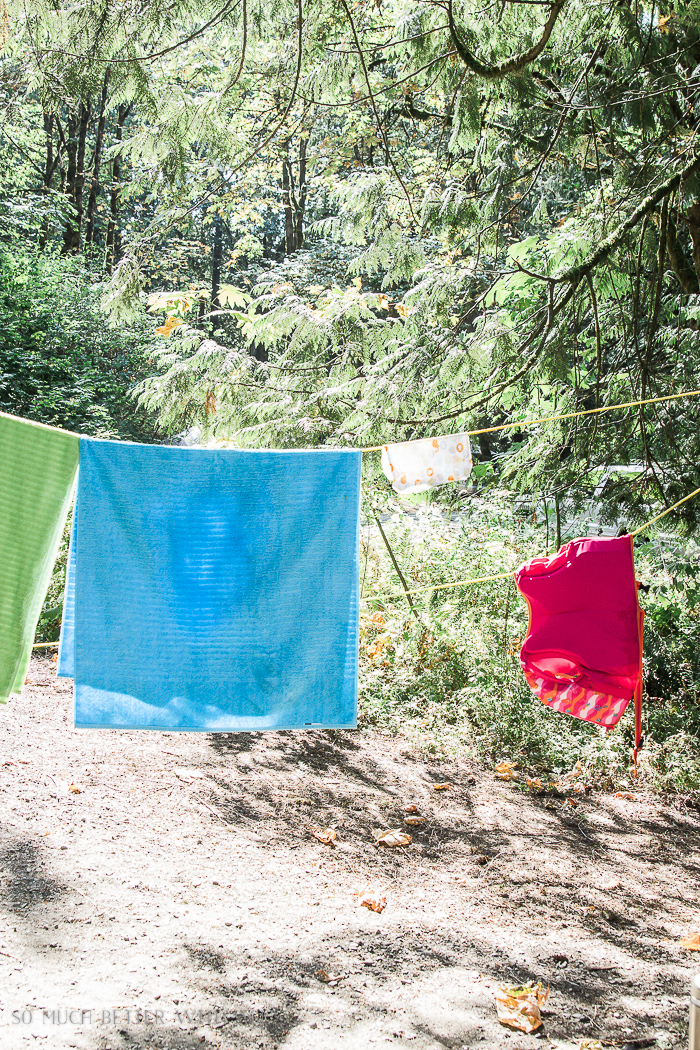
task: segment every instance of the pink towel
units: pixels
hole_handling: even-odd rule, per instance
[[[552,708],[611,729],[617,724],[634,695],[636,702],[635,748],[641,739],[641,696],[643,611],[639,607],[633,557],[633,538],[628,535],[614,538],[572,540],[550,558],[535,558],[518,569],[515,575],[516,583],[528,604],[530,613],[528,633],[521,651],[521,662],[528,684],[540,699]]]

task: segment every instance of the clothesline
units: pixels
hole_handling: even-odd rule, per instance
[[[390,594],[383,594],[364,596],[359,600],[365,601],[393,599],[424,592],[461,587],[514,576],[515,570],[438,585],[429,585]],[[692,492],[630,533],[634,537],[687,501],[700,494],[700,487]]]
[[[431,591],[456,588],[508,578],[514,576],[514,571],[508,571],[437,585],[430,585],[414,588],[391,594],[383,594],[363,596],[360,601],[388,600]],[[634,537],[687,501],[700,494],[700,487],[678,501],[668,508],[633,531],[630,535]],[[58,642],[34,643],[33,648],[57,646]]]
[[[523,421],[513,422],[466,432],[469,436],[474,436],[514,428],[521,428],[547,422],[567,419],[608,412],[615,410],[678,399],[687,398],[700,395],[700,390],[633,401],[611,406],[607,406],[598,408],[567,413]],[[361,449],[363,454],[383,450],[384,444]]]
[[[475,436],[510,429],[526,427],[548,422],[568,419],[609,412],[622,409],[686,398],[700,396],[700,390],[631,401],[615,405],[583,410],[522,421],[517,421],[465,432],[470,436]],[[23,421],[48,430],[78,437],[86,437],[75,432],[32,420]],[[385,444],[359,449],[364,454],[382,450]],[[0,417],[11,419],[21,418],[4,412],[0,412]]]
[[[467,432],[470,436],[495,432],[508,429],[521,428],[547,422],[575,418],[638,406],[699,396],[700,389],[676,394],[631,401],[616,405],[572,412],[529,420],[513,422]],[[506,572],[447,584],[431,585],[410,589],[394,594],[377,595],[362,597],[362,601],[377,599],[393,599],[427,591],[449,589],[506,578],[513,573]],[[631,535],[636,535],[687,500],[698,494],[699,488],[636,530]],[[23,419],[23,422],[40,429],[81,438],[77,433],[47,424]],[[384,446],[380,445],[359,450],[364,453],[383,450]],[[50,647],[57,643],[34,643],[33,648]],[[0,412],[0,417],[13,420],[20,418],[4,412]]]

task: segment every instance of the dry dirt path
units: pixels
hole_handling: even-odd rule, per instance
[[[402,748],[402,741],[371,733],[281,733],[228,735],[76,731],[71,728],[71,684],[57,680],[49,657],[34,660],[22,699],[0,710],[0,895],[0,1046],[123,1050],[128,1047],[203,1047],[314,1050],[409,1046],[415,1049],[576,1046],[585,1038],[619,1046],[681,1046],[685,1032],[688,978],[698,958],[680,948],[680,937],[700,925],[698,909],[700,823],[695,814],[648,796],[635,803],[595,793],[574,808],[524,794],[469,763],[427,759]],[[500,983],[516,984],[538,979],[552,987],[541,1037],[510,1033],[496,1022],[493,994]],[[414,802],[428,819],[408,847],[388,851],[373,845],[374,832],[399,826],[407,802]],[[353,892],[369,882],[388,902],[381,915],[360,907]],[[337,825],[338,844],[326,847],[310,835],[311,824]],[[448,792],[432,790],[439,781],[454,785]],[[343,979],[329,986],[318,971]]]

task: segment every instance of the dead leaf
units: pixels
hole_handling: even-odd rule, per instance
[[[535,790],[543,790],[543,786],[539,777],[533,778],[535,779],[526,778],[526,784],[528,788]]]
[[[633,794],[629,792],[616,792],[614,797],[621,799],[629,801],[638,801],[638,798]]]
[[[169,316],[163,325],[155,329],[156,334],[162,335],[166,337],[169,337],[173,330],[180,326],[184,323],[173,316]]]
[[[386,896],[380,898],[371,894],[364,897],[360,902],[360,907],[365,907],[374,912],[381,914],[385,908],[387,901]]]
[[[418,806],[412,803],[403,806],[403,812],[410,814],[418,814]]]
[[[82,791],[81,787],[74,783],[71,783],[68,789],[69,793],[78,794]]]
[[[520,1030],[526,1033],[531,1033],[540,1027],[542,1023],[540,1008],[547,1000],[549,993],[549,989],[544,990],[540,982],[534,986],[525,986],[514,988],[501,987],[495,996],[498,1019],[500,1023]]]
[[[508,761],[503,761],[496,766],[495,773],[496,779],[499,779],[509,781],[516,779],[516,775],[514,771],[517,766],[517,763]]]
[[[337,840],[337,834],[334,828],[328,828],[312,827],[310,830],[313,836],[324,845],[331,845]]]
[[[700,951],[700,933],[691,933],[681,942],[681,946],[692,951]]]
[[[385,833],[381,833],[376,840],[376,844],[391,847],[408,845],[411,841],[411,836],[401,831],[401,829],[395,829]]]
[[[450,790],[453,786],[449,783],[439,783],[433,785],[433,790],[437,791],[441,791]]]
[[[324,970],[320,969],[317,973],[319,980],[331,986],[335,986],[348,975],[345,974],[339,974],[335,975],[329,974]]]
[[[183,769],[181,770],[176,770],[175,773],[176,777],[184,783],[190,784],[195,780],[204,778],[205,774],[199,770],[189,769]]]
[[[408,816],[404,818],[404,824],[411,826],[418,826],[423,824],[426,822],[426,818],[421,816]]]

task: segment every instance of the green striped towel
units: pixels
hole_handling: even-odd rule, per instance
[[[0,413],[0,702],[5,703],[11,694],[20,692],[26,675],[36,628],[48,586],[71,500],[78,462],[79,440],[77,436],[49,427]]]

